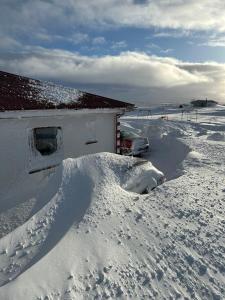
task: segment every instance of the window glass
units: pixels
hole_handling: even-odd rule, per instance
[[[46,156],[44,155],[49,155],[57,151],[58,147],[58,141],[57,137],[58,135],[58,131],[62,129],[59,127],[43,127],[41,128],[35,128],[34,131],[34,143],[36,148],[40,153],[41,155]]]
[[[130,132],[125,131],[121,131],[120,133],[121,139],[131,138],[135,138],[140,137],[138,134]]]

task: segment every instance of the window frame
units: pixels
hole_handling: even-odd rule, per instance
[[[47,157],[57,153],[60,148],[60,144],[61,144],[59,139],[62,134],[62,128],[59,126],[44,126],[40,127],[37,127],[33,128],[33,145],[35,152],[42,156],[43,157]],[[46,138],[43,136],[47,133],[36,132],[41,130],[45,131],[50,130],[52,129],[56,130],[56,131],[55,135],[50,133],[47,134],[51,136]],[[54,140],[53,143],[53,149],[47,150],[44,150],[44,144],[51,143],[49,140],[52,140],[50,139]],[[42,142],[43,144],[43,148],[42,150],[40,146]],[[40,136],[43,135],[42,139]],[[47,149],[47,145],[46,148]]]

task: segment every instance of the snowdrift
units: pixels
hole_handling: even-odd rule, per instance
[[[48,203],[37,212],[31,219],[11,233],[1,239],[0,244],[1,261],[0,262],[0,283],[2,286],[15,279],[21,274],[26,277],[29,274],[33,272],[43,259],[46,260],[54,248],[60,248],[61,240],[66,238],[69,230],[73,227],[79,226],[80,223],[90,219],[92,206],[96,206],[106,211],[105,215],[111,216],[111,209],[114,208],[116,215],[120,211],[117,207],[120,194],[125,194],[130,192],[138,193],[148,190],[149,191],[154,188],[163,181],[163,174],[159,171],[149,162],[141,159],[124,157],[108,153],[102,153],[75,159],[68,159],[64,161],[62,166],[58,168],[57,172],[49,182],[49,189],[57,183],[58,185],[59,173],[62,176],[61,183],[57,192]],[[51,273],[51,267],[50,270],[43,270],[43,274]],[[122,198],[118,206],[125,206]],[[21,299],[24,299],[23,292],[23,287],[21,287]],[[20,290],[15,281],[11,284]],[[105,219],[103,214],[95,218]],[[80,261],[80,249],[76,255]],[[91,239],[89,242],[91,249],[93,241]],[[107,196],[107,207],[104,200]],[[56,249],[56,257],[59,253]],[[117,194],[118,200],[114,199]],[[5,294],[4,299],[8,299]]]

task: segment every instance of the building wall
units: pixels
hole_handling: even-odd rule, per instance
[[[0,201],[10,199],[10,195],[15,195],[15,191],[21,191],[20,196],[24,188],[24,193],[29,193],[32,195],[34,188],[43,183],[43,178],[49,177],[55,168],[30,174],[28,172],[56,165],[61,162],[64,158],[72,157],[74,158],[82,155],[106,151],[109,152],[115,152],[115,122],[116,114],[105,113],[101,114],[93,113],[87,114],[77,114],[72,116],[44,117],[35,117],[12,119],[0,119],[0,158],[1,163],[0,174]],[[34,155],[31,145],[32,129],[36,127],[44,127],[57,126],[62,128],[62,147],[58,152],[48,156]]]
[[[64,145],[64,149],[65,157],[75,157],[91,153],[95,153],[104,151],[109,152],[115,152],[115,115],[109,114],[94,114],[90,115],[80,115],[75,118],[71,117],[67,120],[67,125],[63,135]]]

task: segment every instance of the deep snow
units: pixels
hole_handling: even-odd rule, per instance
[[[188,121],[184,119],[179,111],[174,109],[168,116],[169,121],[160,119],[160,110],[153,116],[131,115],[123,118],[123,124],[131,129],[139,130],[149,137],[152,151],[144,156],[165,174],[167,181],[146,195],[135,193],[143,190],[138,181],[143,174],[152,175],[152,166],[133,158],[104,153],[76,159],[67,159],[58,171],[62,176],[58,191],[34,211],[34,215],[26,222],[0,240],[0,299],[116,299],[224,299],[225,291],[225,189],[224,182],[225,160],[224,144],[225,108],[221,106],[214,108],[198,110],[198,118]],[[50,174],[49,182],[54,185],[54,175]]]

